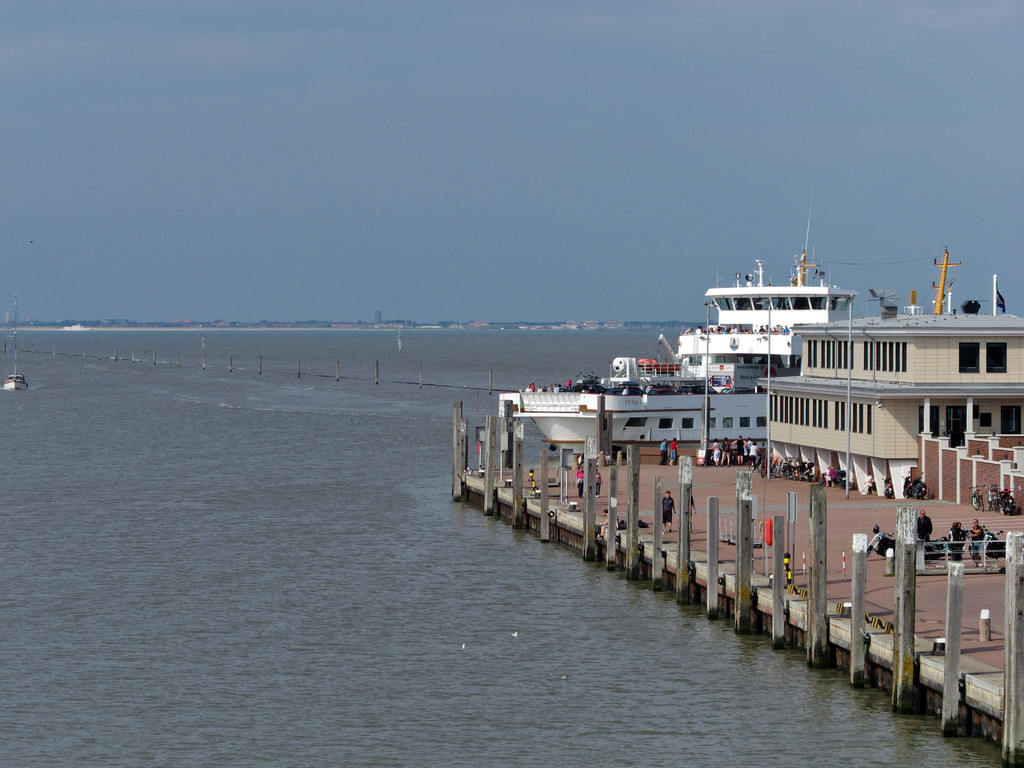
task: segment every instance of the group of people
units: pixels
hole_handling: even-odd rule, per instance
[[[975,517],[970,528],[966,528],[958,521],[953,522],[948,533],[948,540],[950,544],[950,550],[949,555],[951,560],[961,560],[964,552],[969,551],[974,562],[979,564],[984,548],[987,531]],[[919,510],[916,527],[917,537],[919,541],[930,542],[933,530],[933,523],[923,508]]]
[[[664,465],[668,464],[675,465],[678,458],[678,443],[676,439],[669,441],[663,439],[660,445],[660,465]]]
[[[752,466],[757,466],[760,459],[760,454],[757,442],[751,439],[745,440],[741,435],[737,439],[731,440],[725,437],[722,441],[714,440],[711,446],[710,464],[717,466],[741,465],[748,464]]]
[[[565,385],[557,383],[546,386],[542,386],[538,387],[536,384],[531,382],[524,391],[529,393],[536,392],[554,392],[571,391],[572,387],[572,382],[568,379]]]

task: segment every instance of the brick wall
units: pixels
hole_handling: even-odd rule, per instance
[[[989,444],[988,440],[970,439],[966,441],[966,446],[968,450],[968,455],[972,456],[979,455],[985,458],[989,458]]]

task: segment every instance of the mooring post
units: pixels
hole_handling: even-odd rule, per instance
[[[653,551],[651,557],[651,570],[652,588],[656,591],[661,591],[663,587],[663,567],[662,548],[663,534],[662,511],[663,486],[664,482],[663,477],[659,475],[653,478],[654,519],[653,524]]]
[[[540,448],[540,487],[539,506],[540,512],[539,533],[541,543],[550,542],[549,489],[548,485],[550,466],[546,448]]]
[[[625,558],[627,579],[635,580],[639,578],[640,567],[639,560],[639,451],[637,445],[628,445],[627,450],[627,512],[626,547]]]
[[[752,472],[741,469],[736,473],[736,528],[735,623],[735,630],[742,634],[750,634],[751,628],[753,550],[752,545]]]
[[[497,429],[497,416],[493,414],[488,414],[485,420],[485,456],[483,513],[487,516],[493,516],[495,499],[495,454],[494,447]]]
[[[962,562],[948,562],[947,567],[947,593],[942,711],[941,716],[943,736],[957,736],[960,730],[959,706],[960,702],[960,659],[962,616],[962,601],[964,578],[964,566]]]
[[[689,604],[692,568],[691,539],[691,516],[690,511],[692,503],[693,481],[693,457],[687,455],[678,457],[680,492],[678,503],[678,536],[676,554],[677,571],[676,578],[676,594],[677,602]]]
[[[523,456],[524,422],[517,418],[513,423],[513,448],[512,453],[513,457],[512,478],[513,487],[512,518],[512,529],[521,529],[526,527],[525,518],[523,486]]]
[[[607,570],[613,570],[617,568],[618,517],[617,513],[618,495],[618,467],[613,465],[610,469],[608,480],[608,517],[605,532],[605,540],[606,548],[605,553]]]
[[[340,361],[336,361],[336,382],[340,382]],[[262,370],[262,357],[261,355],[260,364],[260,373]]]
[[[233,370],[233,356],[229,356],[229,373],[234,371]]]
[[[865,649],[865,623],[867,534],[855,533],[852,538],[851,605],[850,632],[850,680],[852,687],[863,688],[866,682]]]
[[[593,436],[587,436],[585,442],[585,459],[584,470],[585,478],[583,520],[584,537],[583,548],[583,559],[588,562],[596,560],[596,483],[597,461],[597,438]]]
[[[176,367],[180,367],[180,352],[179,350],[176,354]],[[84,350],[83,352],[83,358],[86,356]]]
[[[706,598],[707,615],[711,619],[718,619],[720,614],[719,599],[719,498],[715,496],[709,496],[707,500],[707,573]]]
[[[155,350],[155,348],[152,353],[153,364],[157,366],[157,358]]]
[[[827,502],[824,486],[812,486],[810,490],[808,519],[811,556],[811,569],[808,578],[808,610],[807,662],[810,667],[823,668],[828,666],[828,631],[826,614],[827,598]]]
[[[785,551],[784,536],[785,515],[774,515],[772,523],[772,552],[773,556],[772,585],[772,643],[774,649],[781,649],[785,647],[785,595],[786,581],[784,555]]]
[[[493,392],[493,369],[489,369],[489,376],[488,393],[490,396]]]
[[[900,505],[897,514],[894,616],[893,707],[894,711],[901,714],[915,713],[918,709],[914,688],[915,666],[916,553],[916,507]]]
[[[1002,762],[1004,766],[1024,766],[1024,642],[1024,560],[1024,532],[1010,532],[1006,537],[1005,627],[1004,650],[1004,704],[1002,736]]]
[[[375,363],[374,384],[379,386],[379,359]]]
[[[462,440],[466,431],[465,422],[462,417],[462,401],[455,401],[453,407],[452,490],[452,498],[456,501],[461,501],[463,495],[461,474],[464,463],[464,449],[462,449]]]
[[[297,362],[297,378],[301,378],[302,373],[301,372],[301,360],[300,358]]]
[[[258,375],[262,375],[263,361],[263,356],[261,353],[258,357]]]
[[[984,642],[988,642],[991,641],[991,615],[989,609],[981,609],[979,615],[979,639]]]

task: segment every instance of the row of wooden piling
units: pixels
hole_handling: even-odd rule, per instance
[[[877,670],[868,675],[866,644],[870,640],[865,615],[867,536],[853,534],[848,650],[830,643],[830,621],[838,623],[827,601],[827,508],[825,488],[811,486],[808,516],[810,551],[804,627],[787,614],[787,572],[781,545],[773,547],[771,602],[767,607],[753,586],[752,473],[744,469],[737,472],[736,499],[737,522],[736,557],[731,606],[721,604],[718,538],[719,499],[710,496],[707,503],[707,561],[703,604],[709,619],[731,612],[736,632],[750,633],[755,622],[764,632],[768,613],[773,648],[804,645],[808,666],[826,668],[847,652],[850,685],[861,687],[879,679]],[[541,450],[537,529],[542,542],[558,538],[581,551],[584,560],[595,561],[602,552],[607,569],[622,569],[628,579],[640,579],[645,554],[639,533],[640,454],[634,445],[626,450],[626,529],[618,531],[618,471],[608,477],[608,521],[603,542],[597,540],[595,477],[600,455],[594,438],[584,448],[584,498],[578,533],[551,532],[556,519],[568,529],[578,524],[549,509],[548,456]],[[985,736],[1001,738],[1003,765],[1024,766],[1024,533],[1010,533],[1006,543],[1006,635],[1002,714],[987,713],[994,722],[980,729]],[[891,676],[893,711],[900,714],[920,712],[923,697],[918,679],[920,660],[915,648],[916,539],[915,510],[907,505],[898,508],[894,590],[895,604]],[[678,601],[689,603],[701,594],[689,537],[693,470],[692,457],[681,456],[678,463],[679,499],[679,536],[674,553],[663,552],[659,506],[664,478],[654,478],[655,521],[647,577],[655,590],[673,587]],[[949,563],[940,719],[944,736],[971,732],[971,714],[961,692],[960,637],[962,623],[963,563]],[[522,422],[492,415],[486,417],[485,438],[486,449],[481,506],[486,515],[499,515],[496,458],[501,454],[499,437],[503,430],[510,433],[511,475],[510,521],[515,528],[528,528],[527,507],[523,486]],[[468,500],[467,440],[468,428],[458,401],[454,411],[453,500]],[[783,531],[784,516],[773,517],[773,530]],[[674,559],[675,573],[665,566]]]

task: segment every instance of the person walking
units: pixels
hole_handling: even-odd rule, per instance
[[[665,491],[663,499],[662,519],[663,533],[672,531],[672,519],[675,508],[675,503],[670,491]]]

